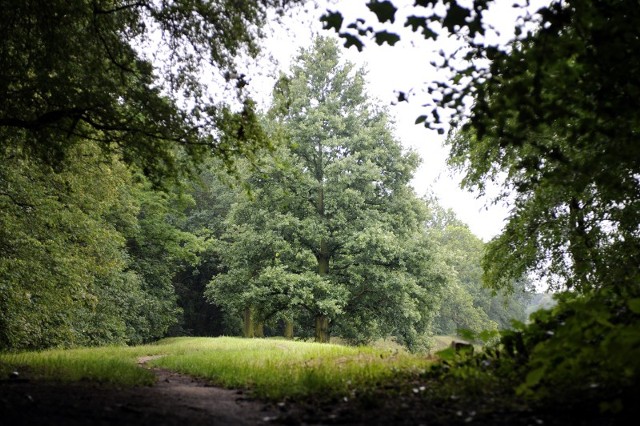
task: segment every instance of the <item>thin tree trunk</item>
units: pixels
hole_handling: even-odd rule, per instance
[[[315,341],[319,343],[329,343],[330,338],[329,329],[329,320],[328,316],[324,315],[317,315],[315,318]]]
[[[293,321],[289,320],[285,320],[284,335],[285,338],[288,339],[293,339]]]
[[[576,198],[572,198],[570,205],[570,217],[572,229],[570,230],[569,247],[573,262],[574,275],[579,286],[587,286],[591,285],[589,277],[594,273],[595,266],[592,255],[593,244],[591,242],[588,232],[583,210],[580,205],[580,203]]]
[[[243,314],[243,337],[248,338],[254,338],[253,312],[251,307],[246,307]]]
[[[254,337],[260,338],[264,338],[264,322],[260,321],[254,323]]]

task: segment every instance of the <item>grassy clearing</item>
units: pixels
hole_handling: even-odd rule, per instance
[[[221,386],[252,389],[257,396],[274,399],[314,395],[347,395],[353,390],[362,390],[404,375],[413,375],[424,371],[429,362],[425,358],[367,347],[350,347],[338,345],[288,341],[284,340],[223,338],[209,339],[201,338],[171,340],[172,346],[181,351],[153,361],[154,365],[207,379]]]
[[[19,353],[15,354],[0,354],[0,374],[6,375],[13,369],[26,370],[33,376],[45,379],[65,381],[89,380],[120,385],[144,385],[153,383],[153,374],[137,365],[137,357],[149,355],[165,355],[148,364],[203,378],[221,386],[250,389],[259,397],[274,399],[320,395],[325,397],[347,395],[354,391],[361,392],[389,381],[422,373],[429,363],[426,358],[410,355],[404,352],[367,347],[350,347],[331,344],[322,344],[265,339],[222,338],[179,338],[165,339],[153,345],[130,347],[111,347]]]

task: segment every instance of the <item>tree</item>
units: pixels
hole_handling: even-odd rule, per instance
[[[241,92],[246,79],[235,71],[234,60],[240,54],[255,54],[262,24],[269,9],[284,7],[289,1],[236,2],[83,0],[32,2],[0,0],[0,136],[2,143],[0,150],[0,237],[0,347],[13,349],[108,343],[139,343],[163,336],[179,314],[172,279],[175,272],[196,262],[200,238],[180,230],[184,206],[169,179],[190,172],[192,163],[215,153],[223,165],[230,166],[234,157],[267,144],[256,122],[253,105]],[[229,86],[237,105],[227,105],[212,98],[203,80]],[[151,187],[164,186],[165,193],[154,192]],[[202,79],[203,72],[221,78]]]
[[[59,171],[16,150],[0,158],[1,253],[0,264],[0,346],[4,349],[38,349],[43,347],[147,342],[163,336],[179,316],[171,279],[182,263],[194,262],[201,242],[195,235],[177,230],[185,206],[170,208],[170,200],[179,198],[174,194],[153,191],[149,182],[141,175],[134,176],[125,164],[115,159],[107,162],[96,144],[86,143],[71,150]]]
[[[158,336],[138,326],[144,317],[157,314],[151,305],[154,299],[145,294],[141,277],[129,269],[130,261],[124,251],[126,239],[122,233],[124,227],[137,225],[138,204],[130,198],[131,175],[124,165],[116,160],[104,162],[96,145],[77,146],[65,161],[63,171],[57,171],[35,159],[25,158],[20,151],[10,150],[1,158],[0,185],[1,226],[0,291],[0,346],[5,349],[33,349],[51,346],[135,342]]]
[[[454,274],[453,283],[445,289],[446,294],[443,299],[438,318],[439,333],[448,334],[454,333],[458,329],[465,329],[478,333],[485,330],[506,329],[511,328],[513,319],[524,323],[526,316],[525,309],[529,296],[526,289],[527,277],[520,277],[511,290],[491,290],[483,285],[482,260],[486,245],[469,230],[468,226],[455,217],[455,213],[442,207],[434,197],[426,201],[431,217],[427,224],[427,229],[438,246],[439,251]]]
[[[216,249],[218,240],[225,231],[225,220],[241,189],[234,187],[233,180],[219,171],[223,168],[220,160],[208,159],[197,178],[185,182],[182,189],[194,202],[184,210],[185,217],[182,221],[181,230],[196,236],[201,240],[196,261],[183,261],[174,277],[173,282],[179,306],[183,312],[181,321],[171,333],[204,336],[232,335],[237,333],[233,317],[225,314],[220,307],[207,301],[204,294],[207,283],[215,276],[224,271],[224,264]]]
[[[416,120],[431,127],[444,129],[446,110],[454,110],[452,125],[461,125],[463,133],[450,139],[452,164],[466,171],[465,186],[483,191],[485,180],[504,180],[504,195],[515,194],[514,211],[504,234],[489,248],[487,261],[488,281],[499,287],[529,269],[542,270],[549,258],[557,286],[578,287],[600,287],[604,276],[610,276],[609,265],[637,264],[637,208],[634,202],[638,189],[638,152],[634,137],[638,121],[635,93],[640,85],[634,77],[639,65],[635,58],[625,59],[638,45],[635,29],[640,17],[636,9],[624,2],[579,0],[555,1],[524,17],[515,27],[515,40],[500,45],[479,37],[490,30],[482,15],[492,2],[476,1],[470,6],[454,0],[443,1],[444,13],[435,9],[436,1],[415,2],[415,14],[408,16],[404,25],[422,33],[427,40],[454,34],[464,43],[464,48],[444,58],[437,66],[452,72],[452,80],[429,83],[431,111]],[[341,12],[327,12],[323,19],[327,27],[335,29],[347,43],[363,49],[362,37],[372,34],[378,44],[400,38],[361,20],[344,27]],[[374,1],[366,4],[381,23],[395,21],[397,7],[390,1]],[[619,269],[621,279],[636,272]]]
[[[129,259],[127,270],[135,273],[140,279],[141,288],[144,294],[144,303],[136,325],[133,329],[137,331],[136,343],[142,343],[162,337],[179,322],[182,313],[177,303],[177,296],[174,284],[174,277],[188,266],[197,264],[204,244],[199,236],[184,230],[186,218],[185,210],[194,204],[192,198],[178,191],[154,191],[148,181],[139,176],[140,183],[129,188],[131,202],[139,206],[135,223],[130,227],[120,230],[126,239],[126,253]]]
[[[528,271],[541,274],[551,288],[571,290],[558,296],[558,304],[549,311],[537,311],[530,324],[504,336],[502,358],[496,365],[514,372],[521,381],[517,392],[552,403],[564,403],[582,398],[589,382],[599,384],[593,401],[634,401],[640,370],[637,354],[640,305],[639,269],[640,239],[638,197],[640,190],[640,154],[637,142],[639,119],[640,61],[634,53],[640,46],[637,30],[640,12],[632,3],[609,0],[553,0],[515,25],[515,39],[503,45],[490,44],[478,36],[489,30],[482,16],[490,1],[474,1],[471,8],[454,0],[444,0],[444,14],[434,9],[435,0],[415,2],[427,16],[410,16],[405,23],[429,38],[439,37],[432,27],[439,22],[444,34],[456,32],[467,43],[457,57],[445,57],[440,66],[453,72],[451,80],[431,84],[428,91],[434,95],[428,112],[416,121],[443,130],[444,111],[454,109],[453,123],[457,133],[450,138],[452,164],[465,172],[464,186],[482,191],[489,179],[503,185],[501,197],[513,199],[513,207],[504,232],[490,243],[483,263],[486,283],[496,288],[503,288]],[[393,20],[397,8],[390,2],[373,1],[368,4],[380,21]],[[343,33],[345,40],[376,32],[362,20],[346,28],[362,34]],[[327,25],[341,31],[341,13],[332,12],[325,19]]]
[[[364,341],[381,335],[394,335],[407,344],[417,346],[421,336],[429,330],[438,289],[444,278],[439,273],[422,226],[426,211],[407,184],[418,162],[415,154],[403,152],[399,143],[393,139],[386,114],[373,108],[365,96],[363,72],[340,62],[336,43],[319,37],[310,50],[301,52],[289,76],[282,76],[276,88],[272,113],[276,132],[284,133],[288,145],[280,148],[275,163],[251,182],[255,200],[238,209],[230,239],[234,245],[244,241],[241,252],[260,254],[261,261],[245,261],[252,269],[242,273],[262,283],[251,294],[271,291],[279,287],[275,294],[287,296],[284,300],[303,307],[307,318],[312,321],[316,341],[327,341],[332,331],[354,341]],[[246,290],[248,281],[227,275],[228,279]],[[210,292],[220,292],[221,283],[213,282]],[[279,278],[264,280],[265,274],[276,274]],[[270,300],[278,300],[273,293],[269,293]],[[270,302],[259,298],[261,304]]]
[[[111,205],[118,196],[118,188],[126,179],[126,172],[115,165],[109,174],[102,174],[100,161],[96,160],[96,146],[75,147],[84,158],[85,164],[67,162],[65,172],[57,172],[37,161],[25,158],[16,150],[5,150],[0,158],[0,304],[0,347],[17,349],[47,347],[77,340],[74,308],[95,303],[94,287],[123,268],[125,261],[121,256],[122,236],[104,223]],[[123,207],[122,217],[130,217],[133,212]],[[112,323],[105,322],[104,329],[112,329]],[[99,178],[88,180],[95,174]]]
[[[0,4],[0,36],[2,40],[0,60],[0,132],[4,146],[21,147],[26,154],[34,155],[50,165],[58,166],[73,145],[94,139],[105,152],[118,152],[126,162],[137,165],[158,184],[161,178],[182,173],[188,159],[197,159],[210,152],[215,152],[229,160],[234,151],[250,151],[258,141],[243,136],[241,145],[229,145],[219,130],[234,114],[213,98],[204,81],[221,81],[225,75],[230,90],[238,90],[237,97],[243,103],[244,96],[240,92],[246,81],[235,70],[234,58],[244,52],[252,55],[257,52],[257,40],[268,9],[284,7],[289,1],[267,0],[256,2],[218,1],[214,2],[180,1],[64,0],[27,2],[12,0],[3,0]],[[243,110],[237,117],[250,127],[253,107],[246,101]],[[143,47],[156,52],[154,56],[142,53]],[[201,78],[206,71],[212,78]]]
[[[621,66],[620,57],[635,46],[634,28],[640,17],[635,9],[617,2],[570,2],[566,5],[554,3],[542,15],[549,24],[515,44],[510,52],[496,57],[491,68],[493,78],[486,83],[469,126],[471,134],[463,134],[451,140],[453,165],[468,164],[466,182],[469,187],[482,187],[481,181],[501,175],[515,198],[514,209],[504,233],[490,246],[486,263],[488,281],[498,283],[525,270],[547,270],[557,286],[587,291],[608,286],[636,288],[636,268],[624,265],[636,265],[639,254],[638,224],[640,211],[635,200],[640,189],[636,176],[640,167],[635,135],[639,120],[633,103],[638,101],[628,97],[640,86],[640,82],[630,77],[639,64],[633,59]],[[508,113],[497,113],[498,108],[504,108]],[[531,64],[526,69],[519,64]]]

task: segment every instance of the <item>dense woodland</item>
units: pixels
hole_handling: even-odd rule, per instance
[[[400,146],[385,108],[366,95],[363,72],[340,58],[340,42],[319,36],[278,79],[269,109],[259,112],[244,91],[246,77],[235,70],[234,57],[256,54],[267,12],[298,6],[296,1],[239,2],[78,0],[30,1],[1,0],[0,9],[0,344],[2,350],[148,342],[169,335],[296,336],[326,342],[332,335],[356,344],[389,337],[416,351],[429,348],[429,336],[466,329],[483,336],[512,327],[482,357],[459,360],[460,369],[446,368],[442,375],[482,380],[489,364],[492,377],[503,377],[523,395],[554,399],[560,389],[565,399],[585,391],[608,395],[603,408],[620,409],[630,388],[637,386],[640,363],[640,294],[638,267],[640,252],[640,152],[638,148],[640,9],[626,1],[554,1],[518,24],[516,39],[504,47],[483,42],[485,1],[474,1],[472,6],[443,0],[444,13],[436,12],[435,1],[417,1],[406,25],[429,40],[454,34],[468,44],[438,65],[452,74],[449,81],[430,83],[426,113],[415,120],[441,132],[450,125],[450,164],[465,173],[464,186],[482,192],[487,181],[497,181],[514,204],[504,232],[486,245],[433,198],[419,199],[408,184],[419,160]],[[344,22],[338,6],[322,19],[348,47],[400,42],[400,37],[384,26],[396,18],[394,2],[368,2],[376,22]],[[536,312],[525,325],[531,277],[557,291],[555,308]],[[231,102],[218,101],[210,92],[212,85],[224,90]],[[142,53],[150,42],[158,55]]]
[[[310,51],[302,51],[289,75],[283,74],[275,89],[272,108],[255,118],[264,146],[251,161],[235,157],[233,174],[216,157],[205,158],[198,174],[180,178],[162,188],[155,188],[141,170],[112,154],[105,156],[95,141],[83,141],[65,151],[65,158],[55,166],[25,155],[19,148],[8,149],[3,160],[3,240],[7,256],[4,260],[2,341],[4,349],[30,349],[61,346],[148,342],[170,334],[221,335],[312,337],[324,343],[332,334],[357,344],[391,336],[411,348],[425,349],[433,332],[454,333],[459,327],[477,331],[508,327],[512,317],[524,320],[525,296],[496,298],[482,288],[480,266],[483,243],[434,200],[419,199],[408,184],[419,161],[415,154],[405,151],[394,137],[387,113],[367,99],[362,72],[340,58],[337,42],[319,37]]]

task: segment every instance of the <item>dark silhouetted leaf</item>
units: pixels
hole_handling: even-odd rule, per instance
[[[422,33],[426,39],[434,39],[437,37],[437,33],[436,33],[428,27],[427,18],[423,17],[415,16],[409,16],[405,24],[405,27],[411,27],[412,31],[416,32],[420,29],[422,29]]]
[[[341,33],[339,34],[341,38],[345,39],[344,47],[348,48],[354,46],[356,47],[358,51],[362,51],[364,45],[359,38],[353,35],[346,33]]]
[[[412,31],[416,32],[419,28],[425,28],[427,25],[427,20],[425,17],[413,16],[409,16],[405,24],[405,27],[410,26],[411,26]]]
[[[435,5],[438,1],[439,0],[416,0],[415,3],[416,7],[417,6],[427,7]]]
[[[323,24],[323,29],[329,29],[333,28],[337,32],[339,32],[342,26],[344,19],[341,13],[337,12],[327,11],[327,13],[321,16],[320,20]]]
[[[400,40],[400,38],[397,34],[388,32],[386,31],[375,32],[375,42],[379,45],[381,45],[386,42],[387,43],[392,46]]]
[[[466,8],[459,6],[456,2],[452,2],[446,15],[443,21],[443,25],[450,31],[454,33],[456,25],[462,27],[467,25],[466,18],[470,16],[470,10]]]
[[[382,1],[382,2],[373,0],[369,3],[367,3],[367,7],[374,13],[375,13],[379,21],[382,23],[389,21],[392,23],[395,22],[395,13],[397,9],[391,2],[387,1]]]

